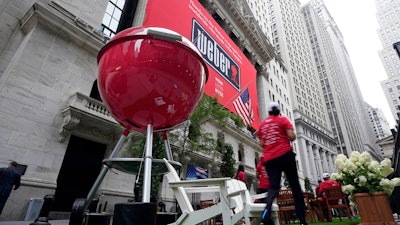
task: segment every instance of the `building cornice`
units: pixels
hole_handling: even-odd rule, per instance
[[[249,7],[245,1],[238,1],[230,0],[220,1],[206,0],[202,2],[211,15],[216,13],[221,17],[226,26],[222,26],[228,34],[231,33],[238,37],[237,44],[242,50],[247,49],[250,55],[247,56],[252,63],[256,62],[262,67],[256,68],[260,74],[267,76],[267,70],[264,65],[273,59],[276,59],[282,66],[286,70],[284,62],[276,53],[274,48],[267,38],[265,34],[263,34]]]
[[[294,117],[296,117],[295,120],[295,125],[296,127],[301,126],[305,127],[308,129],[312,130],[313,133],[319,134],[319,136],[331,143],[336,143],[336,142],[331,133],[325,129],[318,125],[319,124],[313,121],[313,120],[300,113],[296,110],[293,112],[298,115]]]
[[[85,49],[94,54],[97,54],[104,44],[105,39],[102,33],[97,29],[92,27],[81,19],[75,16],[54,2],[47,4],[40,2],[36,2],[20,21],[21,29],[24,33],[27,33],[39,24],[48,28],[68,39],[75,43],[78,46]]]

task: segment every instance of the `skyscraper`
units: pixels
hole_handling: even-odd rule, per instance
[[[314,57],[313,57],[316,64],[330,120],[337,145],[337,151],[349,156],[352,151],[368,151],[378,159],[381,157],[381,153],[376,143],[376,138],[369,120],[363,98],[356,78],[343,39],[343,37],[339,29],[322,0],[313,0],[302,7],[302,11]]]
[[[389,123],[387,121],[383,113],[379,108],[375,108],[365,102],[369,117],[369,120],[372,126],[375,133],[377,139],[381,139],[385,137],[390,136],[392,135],[390,131]]]
[[[379,53],[383,66],[388,76],[388,80],[381,81],[381,85],[383,89],[393,116],[397,120],[399,119],[400,107],[400,56],[396,52],[392,45],[400,41],[400,2],[395,0],[375,0],[376,7],[377,11],[376,16],[379,24],[378,35],[381,41],[383,48]]]
[[[309,178],[316,183],[317,179],[325,172],[330,172],[334,171],[334,161],[336,153],[335,143],[323,98],[321,86],[318,75],[316,71],[310,46],[306,36],[300,11],[300,3],[297,1],[284,1],[270,0],[268,1],[249,1],[249,4],[253,11],[255,17],[262,21],[268,21],[270,29],[263,30],[271,40],[270,40],[278,54],[283,60],[287,73],[280,73],[278,77],[284,76],[287,80],[288,92],[284,93],[289,96],[289,101],[293,110],[292,119],[294,122],[298,140],[294,145],[295,152],[298,153],[300,169],[300,176],[304,178]],[[270,73],[277,72],[272,70]]]

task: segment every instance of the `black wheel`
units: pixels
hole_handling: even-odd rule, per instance
[[[86,203],[86,199],[84,198],[77,198],[74,202],[72,208],[69,223],[69,225],[82,225],[84,217],[84,208]]]

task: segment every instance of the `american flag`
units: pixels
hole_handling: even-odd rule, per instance
[[[248,125],[252,123],[254,119],[254,113],[252,107],[251,100],[249,94],[248,88],[247,87],[233,103],[233,105],[239,116],[243,119],[244,123]]]
[[[200,167],[199,167],[192,165],[189,164],[187,169],[186,178],[187,179],[204,179],[208,178],[208,172],[207,170]]]

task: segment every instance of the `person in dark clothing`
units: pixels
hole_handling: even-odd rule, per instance
[[[15,190],[20,187],[21,173],[15,168],[18,166],[18,162],[13,161],[9,163],[8,168],[0,168],[0,216],[2,212],[7,200],[13,188]]]
[[[271,208],[274,199],[279,192],[282,172],[284,172],[292,190],[295,202],[296,215],[300,221],[300,224],[307,225],[305,217],[305,206],[303,193],[299,181],[295,156],[291,144],[296,138],[292,124],[288,118],[280,115],[280,105],[274,101],[268,104],[267,109],[269,113],[268,117],[264,119],[260,125],[257,135],[260,140],[260,144],[263,148],[264,153],[263,157],[265,166],[270,182],[270,186],[266,200],[266,207],[261,218],[264,225],[272,225],[273,223],[271,216]]]

